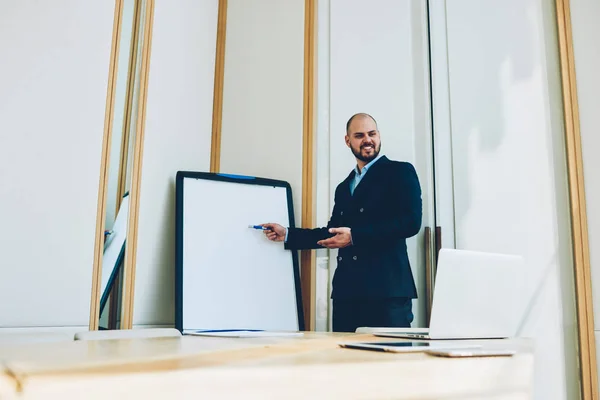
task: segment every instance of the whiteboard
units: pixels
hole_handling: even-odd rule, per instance
[[[283,242],[270,242],[260,230],[251,229],[247,226],[273,222],[288,227],[294,227],[293,207],[291,188],[287,182],[260,178],[197,172],[179,171],[176,180],[176,327],[182,332],[206,329],[254,329],[288,331],[304,330],[297,251],[284,250]]]

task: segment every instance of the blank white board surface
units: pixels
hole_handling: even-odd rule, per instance
[[[288,183],[269,179],[196,172],[178,172],[176,181],[177,205],[176,327],[182,332],[209,329],[252,329],[288,331],[303,330],[297,253],[284,249],[283,243],[269,241],[261,230],[252,229],[247,226],[270,222],[275,222],[287,227],[294,226],[291,190]]]

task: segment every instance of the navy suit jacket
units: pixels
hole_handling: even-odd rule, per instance
[[[322,248],[316,243],[320,240],[333,236],[327,229],[334,227],[351,227],[352,244],[338,250],[337,267],[333,280],[332,298],[337,299],[383,298],[398,297],[417,298],[417,293],[407,252],[406,239],[415,235],[419,232],[422,220],[422,208],[421,189],[415,169],[411,163],[393,161],[382,155],[370,168],[356,188],[352,196],[349,185],[354,176],[354,170],[336,189],[332,214],[327,227],[313,229],[289,228],[285,248],[294,250]]]

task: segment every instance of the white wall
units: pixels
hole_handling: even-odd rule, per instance
[[[213,93],[218,0],[203,1],[191,0],[172,0],[168,1],[157,1],[155,5],[148,92],[139,216],[137,257],[133,324],[137,326],[148,325],[174,325],[175,208],[175,178],[177,170],[209,171],[210,160]]]
[[[227,15],[220,165],[220,172],[264,177],[288,181],[292,187],[296,226],[301,226],[303,131],[304,55],[304,0],[229,0]]]
[[[423,190],[423,226],[420,233],[407,241],[410,259],[420,298],[414,302],[415,326],[425,326],[425,262],[423,250],[423,228],[433,224],[432,151],[430,117],[425,1],[372,0],[368,4],[358,0],[328,0],[320,2],[319,11],[318,107],[317,194],[318,226],[324,226],[330,217],[336,187],[356,165],[355,158],[344,142],[346,121],[356,112],[367,112],[377,120],[382,142],[381,153],[392,159],[411,162],[415,165]],[[326,273],[318,267],[317,288],[317,323],[321,331],[328,328],[331,316],[324,308],[331,293],[331,286]],[[323,265],[329,260],[330,279],[335,271],[337,251],[323,250],[317,251]]]
[[[3,7],[0,16],[0,51],[2,58],[0,80],[0,175],[0,219],[2,226],[0,233],[0,328],[18,327],[81,326],[88,328],[96,221],[96,212],[113,23],[114,1],[88,2],[65,0],[59,3],[22,0]]]
[[[600,48],[596,40],[600,37],[600,27],[597,22],[600,17],[600,2],[589,0],[572,0],[570,1],[577,84],[578,98],[585,184],[592,282],[592,288],[597,352],[600,347],[600,180],[597,175],[600,168],[600,160],[597,155],[600,144],[600,136],[597,132],[600,128],[600,79],[597,74],[600,69]]]
[[[535,339],[536,352],[535,399],[578,399],[576,322],[564,134],[562,114],[557,35],[553,2],[538,0],[508,0],[490,3],[477,0],[446,1],[454,174],[456,248],[520,254],[525,257],[527,267],[520,278],[529,281],[534,292],[520,333]]]

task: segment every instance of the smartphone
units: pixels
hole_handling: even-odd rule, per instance
[[[507,357],[512,356],[517,353],[515,350],[501,349],[492,349],[472,348],[470,349],[432,349],[426,350],[426,354],[427,353],[434,356],[454,358],[479,357]]]
[[[478,345],[466,345],[438,343],[402,341],[403,342],[363,342],[365,343],[350,342],[340,343],[339,346],[344,348],[366,350],[388,352],[398,353],[415,352],[420,352],[429,351],[433,349],[441,350],[462,349],[476,349],[481,347]]]

